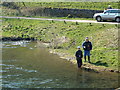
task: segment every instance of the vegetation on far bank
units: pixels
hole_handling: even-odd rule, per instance
[[[69,22],[49,21],[33,20],[15,19],[3,19],[3,23],[2,32],[3,37],[13,37],[30,38],[34,38],[39,41],[45,42],[50,44],[49,48],[53,48],[61,52],[69,53],[70,55],[74,57],[74,55],[77,46],[82,44],[86,36],[88,36],[93,44],[93,49],[91,52],[91,63],[95,65],[108,67],[115,68],[117,69],[120,64],[118,61],[118,25],[101,24],[89,23],[85,23]]]
[[[39,7],[44,8],[62,8],[77,9],[83,9],[98,10],[103,10],[109,6],[107,5],[110,5],[114,8],[119,8],[118,5],[119,7],[119,2],[14,2],[10,7],[9,5],[11,4],[3,4],[3,6],[6,6],[13,9],[21,7],[20,8],[28,7],[26,8],[30,8]]]
[[[55,8],[68,9],[82,9],[97,10],[103,10],[109,6],[107,5],[111,5],[114,8],[119,8],[118,5],[119,7],[119,2],[4,2],[0,5],[2,5],[2,10],[1,15],[4,16],[43,16],[47,15],[45,16],[50,16],[49,13],[45,12],[47,13],[44,15],[42,15],[44,11],[45,8],[49,8],[51,9]],[[69,13],[67,17],[67,15],[63,18],[66,18],[70,16],[71,16]],[[74,16],[73,14],[74,18],[77,18]],[[43,11],[40,11],[41,10]]]

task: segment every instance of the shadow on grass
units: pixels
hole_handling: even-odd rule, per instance
[[[95,65],[98,66],[103,66],[108,67],[108,64],[106,62],[104,63],[100,61],[95,62],[97,63],[90,63]]]

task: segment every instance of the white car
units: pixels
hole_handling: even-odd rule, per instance
[[[103,21],[110,20],[118,22],[120,22],[120,9],[108,9],[106,10],[102,13],[98,13],[94,14],[93,18],[94,18],[99,22]]]

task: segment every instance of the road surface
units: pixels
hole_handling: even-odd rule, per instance
[[[114,22],[98,22],[94,20],[76,20],[62,19],[53,19],[43,18],[39,18],[25,17],[16,17],[4,16],[0,16],[0,18],[10,18],[23,19],[27,19],[40,20],[48,20],[53,21],[51,20],[58,21],[63,21],[70,22],[74,22],[87,23],[95,23],[108,24],[120,24],[120,23]]]

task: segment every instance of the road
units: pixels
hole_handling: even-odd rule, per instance
[[[53,19],[43,18],[39,18],[25,17],[16,17],[4,16],[0,16],[0,18],[11,18],[15,19],[13,18],[20,19],[27,19],[40,20],[48,20],[53,21],[51,20],[58,21],[63,21],[70,22],[74,22],[87,23],[95,23],[108,24],[120,24],[120,23],[112,22],[98,22],[95,20],[76,20],[62,19]]]

